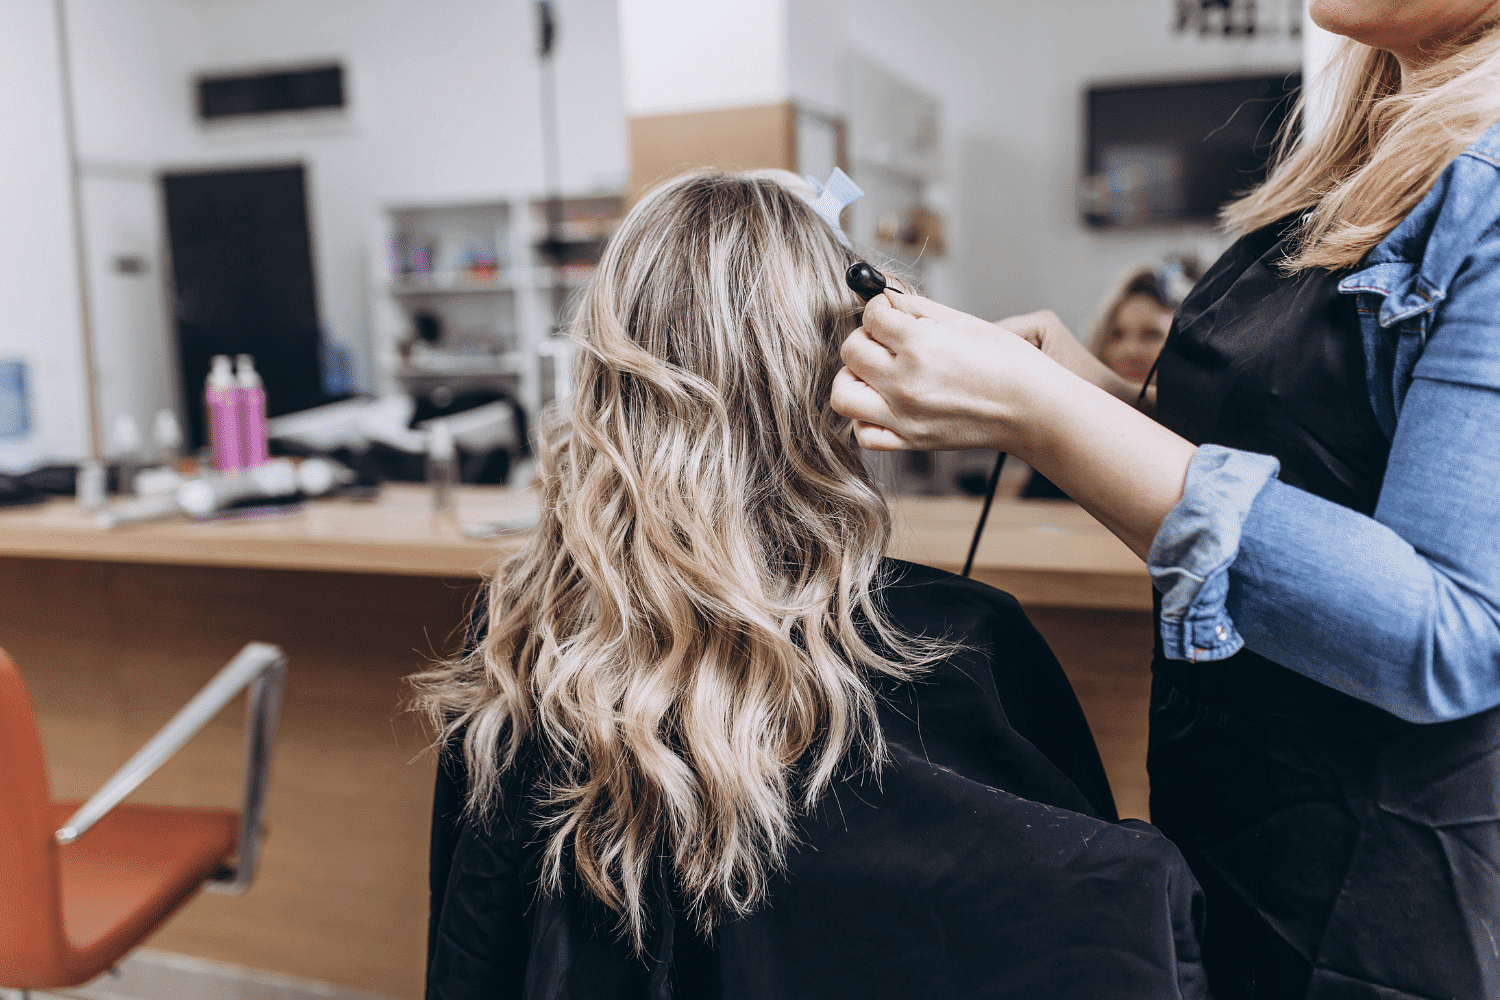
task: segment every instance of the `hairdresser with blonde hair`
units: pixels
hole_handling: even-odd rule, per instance
[[[1488,0],[1310,0],[1313,21],[1345,37],[1336,66],[1340,85],[1329,120],[1223,216],[1240,237],[1182,303],[1158,366],[1154,393],[1141,400],[1083,350],[1049,313],[989,324],[912,295],[875,299],[849,341],[831,399],[869,449],[993,447],[1015,453],[1067,491],[1147,561],[1160,602],[1149,749],[1153,819],[1183,850],[1208,895],[1205,958],[1216,998],[1500,998],[1500,487],[1500,3]]]

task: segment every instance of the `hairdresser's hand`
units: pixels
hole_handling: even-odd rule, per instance
[[[1074,373],[1097,385],[1100,371],[1108,372],[1107,367],[1090,353],[1053,311],[1046,310],[996,320],[996,325],[1019,336]]]
[[[1195,446],[1051,358],[1029,338],[912,294],[885,294],[872,299],[864,313],[864,324],[847,338],[841,351],[846,366],[836,377],[831,395],[834,409],[855,421],[859,445],[871,450],[993,448],[1012,453],[1048,477],[1144,559],[1165,516],[1179,500]],[[1050,333],[1018,322],[1044,343]]]
[[[1003,328],[913,294],[878,295],[865,307],[863,323],[843,344],[844,368],[833,385],[832,407],[855,421],[858,444],[871,450],[993,448],[1021,453],[1030,431],[1029,419],[1046,408],[1034,405],[1042,395],[1056,400],[1061,383],[1074,381],[1063,368],[1049,359],[1034,343]]]
[[[1139,404],[1141,385],[1118,375],[1087,349],[1053,311],[1043,310],[1000,320],[995,324],[1022,337],[1071,372],[1120,399],[1149,413],[1154,412],[1154,391],[1148,394],[1147,400]]]

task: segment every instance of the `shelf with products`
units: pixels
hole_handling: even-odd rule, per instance
[[[492,391],[514,396],[530,416],[554,396],[556,352],[544,344],[565,328],[569,315],[625,209],[623,195],[606,193],[550,199],[532,196],[389,206],[380,213],[374,258],[373,340],[383,391],[449,394],[459,380],[467,391]]]
[[[503,293],[516,291],[515,282],[494,278],[475,278],[466,274],[450,275],[435,274],[418,278],[402,278],[388,283],[387,289],[392,295],[411,296],[474,293]]]

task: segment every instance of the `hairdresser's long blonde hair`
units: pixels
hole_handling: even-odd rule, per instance
[[[613,911],[638,951],[648,926],[648,886],[655,870],[674,880],[703,931],[758,904],[786,854],[798,811],[811,807],[842,769],[873,766],[884,754],[870,673],[906,678],[943,647],[899,633],[882,613],[875,594],[890,527],[886,505],[862,465],[849,423],[828,405],[841,342],[857,324],[860,305],[841,281],[849,261],[832,231],[791,188],[795,176],[700,171],[669,182],[636,205],[611,241],[572,327],[578,350],[572,418],[544,433],[540,448],[542,502],[539,528],[489,587],[488,633],[472,655],[416,677],[419,703],[440,726],[445,742],[462,734],[471,813],[483,818],[494,808],[504,774],[523,765],[540,773],[538,804],[547,829],[544,889],[558,890],[569,874]]]
[[[1500,119],[1500,22],[1488,22],[1435,54],[1427,64],[1404,75],[1395,55],[1344,38],[1326,72],[1333,74],[1334,88],[1329,117],[1315,137],[1294,147],[1290,133],[1283,133],[1279,162],[1262,185],[1225,207],[1220,218],[1233,233],[1248,232],[1300,212],[1312,211],[1298,235],[1295,251],[1283,266],[1293,272],[1312,268],[1341,269],[1355,266],[1413,210],[1456,156]]]

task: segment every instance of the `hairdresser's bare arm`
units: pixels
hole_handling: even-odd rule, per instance
[[[915,295],[879,295],[865,308],[864,325],[848,338],[842,351],[845,364],[833,387],[833,407],[856,421],[859,444],[872,450],[994,448],[1014,454],[1057,484],[1144,559],[1163,520],[1181,496],[1193,445],[1085,378],[1070,371],[1028,340],[997,326]]]
[[[1142,396],[1140,384],[1127,380],[1109,368],[1082,344],[1052,311],[1045,310],[999,320],[995,324],[1024,338],[1070,371],[1147,414],[1154,416],[1156,411],[1156,390],[1154,385],[1148,387]]]

